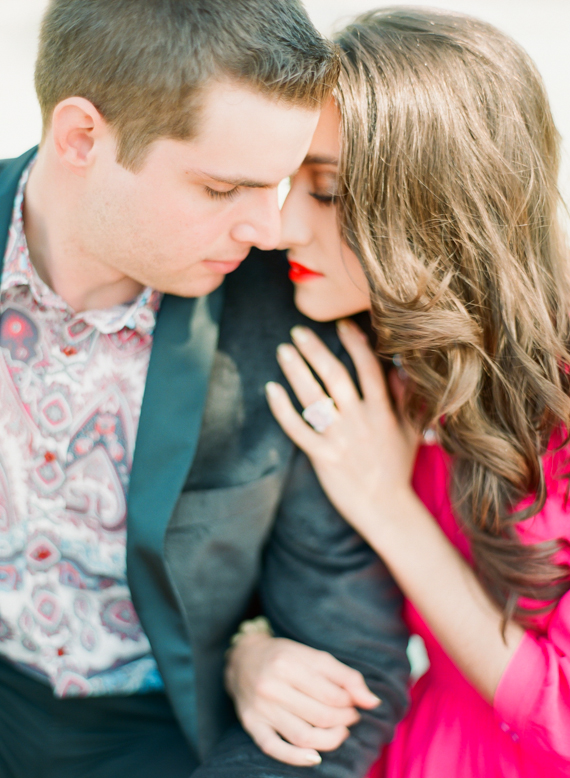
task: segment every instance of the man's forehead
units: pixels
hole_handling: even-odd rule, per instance
[[[229,138],[240,134],[240,127],[253,140],[266,136],[269,138],[296,131],[303,132],[307,126],[316,125],[320,114],[320,107],[310,107],[278,100],[263,93],[254,87],[231,82],[221,82],[210,86],[205,96],[202,107],[199,130],[195,140],[205,145],[212,136],[225,136]]]
[[[203,88],[201,103],[206,116],[218,111],[222,113],[228,111],[250,110],[253,104],[263,107],[281,109],[285,111],[298,109],[310,111],[311,109],[275,97],[267,93],[254,84],[250,84],[234,80],[230,78],[223,78],[212,82]]]
[[[186,142],[181,161],[188,175],[196,179],[249,188],[272,188],[277,186],[283,178],[292,174],[300,166],[309,146],[319,115],[319,110],[294,106],[268,97],[253,89],[240,85],[223,83],[211,86],[205,100],[197,136]]]

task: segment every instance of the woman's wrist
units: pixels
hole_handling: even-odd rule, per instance
[[[257,617],[243,621],[239,626],[236,632],[230,639],[230,647],[234,647],[248,636],[255,635],[261,635],[273,637],[274,633],[269,620],[263,615],[256,616]]]
[[[412,489],[403,489],[397,494],[393,492],[390,500],[386,500],[370,512],[365,527],[358,531],[375,552],[382,558],[405,593],[413,599],[415,586],[408,586],[416,576],[413,571],[419,572],[418,560],[426,555],[433,559],[450,551],[451,545],[434,518]]]
[[[225,680],[225,685],[226,689],[231,696],[235,698],[238,690],[237,685],[236,669],[239,665],[242,657],[246,657],[254,652],[257,646],[273,639],[273,634],[271,629],[247,629],[243,630],[244,625],[251,624],[251,622],[243,622],[238,631],[232,638],[230,647],[226,653]]]
[[[392,489],[389,495],[374,501],[370,500],[355,511],[354,518],[349,517],[352,524],[366,541],[380,554],[384,554],[384,546],[391,543],[400,536],[408,533],[410,524],[426,513],[426,510],[411,487],[404,486],[397,489]]]

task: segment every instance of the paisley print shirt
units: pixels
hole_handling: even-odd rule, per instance
[[[161,689],[163,684],[133,605],[126,578],[126,497],[160,294],[147,288],[130,304],[77,314],[39,278],[30,260],[24,232],[22,205],[29,167],[21,179],[14,206],[0,290],[0,656],[50,683],[58,697],[129,693]]]

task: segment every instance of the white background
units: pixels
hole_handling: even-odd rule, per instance
[[[433,0],[429,2],[415,0],[414,5],[437,6],[473,14],[490,21],[508,33],[523,45],[535,60],[545,80],[550,96],[557,125],[565,140],[561,185],[567,201],[570,201],[570,41],[570,0]],[[33,69],[37,43],[38,26],[47,0],[0,0],[0,158],[16,156],[39,141],[40,129],[40,118],[33,87]],[[329,33],[359,12],[382,5],[406,5],[402,2],[383,3],[379,0],[306,0],[306,5],[317,26],[325,33]]]

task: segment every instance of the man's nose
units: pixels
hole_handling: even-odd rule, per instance
[[[277,247],[284,250],[294,248],[297,246],[304,246],[309,244],[311,240],[311,233],[310,224],[308,218],[306,202],[298,194],[293,186],[281,208],[281,232],[279,242]]]
[[[247,212],[231,232],[234,240],[256,246],[263,250],[271,250],[276,248],[280,240],[281,228],[281,220],[277,193],[275,189],[259,190],[258,197],[252,198]]]

